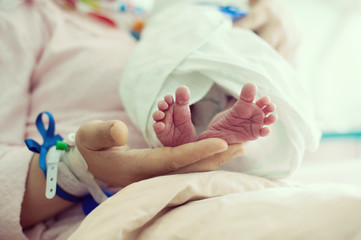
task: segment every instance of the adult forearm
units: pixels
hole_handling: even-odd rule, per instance
[[[23,228],[29,227],[37,223],[53,216],[72,205],[73,203],[65,200],[57,196],[52,199],[47,199],[45,196],[45,188],[46,182],[45,177],[43,172],[39,166],[39,155],[35,154],[30,164],[25,189],[26,187],[21,211],[20,222]]]

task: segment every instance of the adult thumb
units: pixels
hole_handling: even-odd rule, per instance
[[[128,128],[123,122],[116,120],[109,121],[93,120],[82,125],[79,129],[76,134],[76,142],[78,146],[80,145],[84,148],[91,150],[101,150],[117,146],[121,146],[127,143],[128,137]]]

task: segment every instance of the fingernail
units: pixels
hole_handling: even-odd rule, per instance
[[[227,148],[223,148],[212,152],[212,154],[215,154],[213,155],[220,153],[221,153],[227,150]]]
[[[112,125],[109,130],[109,132],[113,140],[114,139],[115,141],[114,129],[114,125]]]
[[[244,153],[243,152],[242,150],[237,150],[239,151],[235,151],[232,155],[232,158],[235,158],[240,156]]]

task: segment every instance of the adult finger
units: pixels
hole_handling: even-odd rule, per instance
[[[295,31],[295,33],[291,36],[286,36],[283,38],[282,39],[276,48],[277,51],[288,60],[292,62],[293,62],[293,58],[295,58],[300,41],[301,38],[297,31]]]
[[[98,159],[102,159],[102,161],[91,161],[92,165],[92,169],[98,179],[117,186],[124,186],[134,182],[149,178],[166,174],[192,164],[201,160],[205,159],[218,153],[226,151],[228,147],[227,143],[222,139],[210,138],[201,141],[190,143],[176,147],[163,147],[152,149],[130,149],[125,147],[109,149],[105,151],[93,151],[92,156]]]
[[[216,169],[225,163],[236,157],[237,157],[243,154],[242,144],[236,144],[234,145],[230,145],[226,151],[219,153],[201,160],[191,165],[187,166],[175,171],[171,172],[171,174],[179,174],[183,173],[200,172],[211,171]]]
[[[143,169],[149,173],[157,173],[158,175],[168,173],[174,171],[202,160],[214,155],[225,151],[228,149],[228,145],[224,140],[215,138],[212,138],[194,142],[171,148],[167,147],[154,149],[150,149],[148,157],[146,162],[144,162]]]
[[[283,34],[282,31],[279,30],[281,29],[274,24],[271,25],[268,25],[258,31],[258,35],[264,40],[271,46],[276,49],[277,45],[278,47],[281,40],[284,36],[284,32]]]
[[[287,58],[287,56],[289,52],[289,46],[287,45],[287,41],[285,39],[281,39],[281,41],[276,45],[278,46],[275,46],[276,51],[281,55],[286,58]]]
[[[238,20],[234,23],[234,26],[250,30],[255,31],[259,30],[269,19],[268,12],[263,10],[262,8],[257,5],[253,8],[252,8],[246,16]]]
[[[264,0],[249,0],[249,6],[251,6],[251,7],[257,4],[262,1]]]
[[[81,148],[85,148],[91,150],[100,150],[110,148],[116,146],[121,146],[127,143],[128,137],[128,128],[123,122],[115,120],[111,121],[105,121],[95,120],[86,123],[81,126],[77,132],[76,137],[77,146]]]

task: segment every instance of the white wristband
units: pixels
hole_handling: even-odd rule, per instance
[[[46,183],[46,194],[45,194],[48,199],[52,199],[55,196],[56,192],[57,180],[58,170],[58,166],[61,156],[61,151],[57,150],[56,151],[55,145],[48,150],[46,158],[47,162]]]

